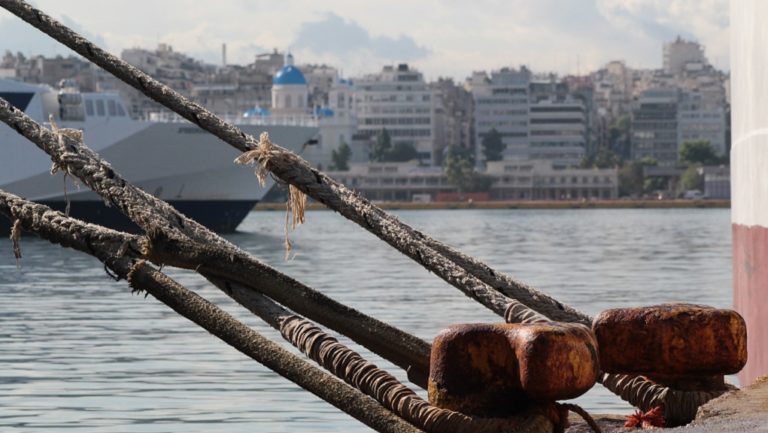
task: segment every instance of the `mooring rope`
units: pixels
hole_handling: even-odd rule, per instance
[[[658,406],[664,406],[664,418],[668,426],[678,426],[692,421],[699,407],[705,403],[729,391],[737,389],[731,385],[725,385],[725,389],[706,391],[689,391],[677,390],[652,382],[641,376],[614,374],[602,374],[602,384],[612,390],[623,399],[644,411],[648,411]]]
[[[376,430],[392,433],[418,433],[418,429],[384,408],[376,401],[284,349],[235,319],[218,307],[190,291],[142,261],[137,261],[131,252],[136,252],[141,238],[77,220],[45,206],[27,201],[0,189],[0,213],[11,220],[15,220],[27,230],[51,242],[86,253],[99,259],[119,278],[126,279],[134,290],[149,293],[181,315],[189,319],[248,356]]]
[[[298,348],[311,359],[351,385],[373,397],[383,405],[418,427],[428,432],[441,433],[455,433],[464,432],[485,433],[512,432],[527,433],[541,432],[552,433],[555,424],[543,415],[531,412],[507,418],[483,418],[469,416],[458,412],[434,407],[424,400],[389,373],[366,360],[359,354],[340,343],[312,323],[300,317],[293,316],[282,319],[279,328],[285,339]]]
[[[117,208],[147,232],[148,249],[151,260],[184,268],[208,272],[239,282],[251,290],[263,292],[284,305],[343,334],[404,369],[415,368],[425,375],[428,368],[429,344],[422,340],[393,326],[344,305],[261,262],[251,255],[181,214],[165,202],[137,188],[126,181],[82,142],[82,137],[74,137],[68,134],[54,134],[0,97],[0,119],[46,152],[60,167],[79,179],[111,205]],[[420,386],[426,387],[426,382],[419,382]]]
[[[528,307],[522,303],[514,299],[510,299],[509,303],[503,315],[504,318],[507,323],[536,323],[551,322],[550,319]]]

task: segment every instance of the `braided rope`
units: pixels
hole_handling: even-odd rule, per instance
[[[668,426],[676,426],[686,424],[692,421],[695,417],[699,407],[707,402],[737,388],[727,384],[725,389],[706,391],[692,391],[676,390],[653,382],[642,376],[637,376],[617,374],[603,374],[601,379],[604,386],[632,405],[646,411],[660,405],[664,407],[664,417]]]
[[[523,323],[527,324],[534,323],[550,322],[550,320],[545,316],[537,312],[518,301],[510,298],[509,302],[504,313],[504,318],[507,323]]]
[[[297,316],[289,316],[280,322],[280,331],[284,338],[322,366],[346,382],[373,397],[383,405],[408,421],[428,432],[457,433],[461,432],[488,433],[506,432],[511,433],[551,433],[554,428],[553,424],[547,417],[535,412],[529,412],[506,419],[473,417],[454,411],[434,407],[400,382],[392,375],[366,360],[357,353],[343,345],[310,322]]]

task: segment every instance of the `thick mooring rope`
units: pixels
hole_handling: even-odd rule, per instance
[[[301,318],[294,316],[282,320],[280,326],[281,335],[310,358],[348,383],[379,401],[383,405],[418,427],[428,432],[445,433],[471,432],[478,433],[516,432],[525,433],[543,432],[552,433],[554,424],[541,414],[527,413],[506,419],[470,417],[461,413],[432,406],[386,371],[369,362],[357,353],[343,345],[310,322]]]
[[[61,169],[78,178],[101,196],[109,204],[117,208],[148,233],[150,259],[156,262],[213,274],[237,281],[253,290],[262,292],[297,312],[341,333],[404,369],[416,368],[423,373],[428,370],[429,344],[418,338],[395,327],[342,304],[261,262],[251,255],[183,215],[163,201],[133,186],[82,142],[82,136],[53,133],[0,97],[0,119],[47,153]]]
[[[100,259],[119,279],[128,279],[132,288],[150,293],[159,300],[250,357],[376,430],[394,433],[415,433],[419,430],[382,407],[378,402],[338,380],[252,330],[216,306],[190,291],[145,263],[134,258],[140,248],[140,237],[119,232],[96,225],[82,222],[42,205],[30,202],[0,190],[0,213],[10,220],[16,220],[26,230],[54,243],[86,253]]]
[[[527,324],[532,323],[537,323],[550,322],[550,319],[528,307],[522,303],[511,298],[503,316],[506,323],[523,323]]]
[[[736,388],[730,385],[725,385],[727,389],[708,391],[688,391],[676,390],[654,383],[641,376],[614,374],[603,374],[601,379],[604,386],[613,391],[623,399],[644,411],[648,411],[658,406],[664,406],[664,416],[667,426],[673,427],[686,424],[693,420],[699,407],[705,403],[727,392]]]
[[[306,161],[291,152],[274,145],[270,150],[270,155],[263,163],[268,170],[286,183],[293,185],[305,194],[322,203],[369,231],[470,297],[500,315],[504,314],[507,305],[506,296],[466,271],[423,242],[424,236],[373,204],[363,197],[310,166]],[[220,138],[247,155],[258,149],[257,140],[236,127],[120,59],[108,53],[36,8],[20,0],[0,0],[0,5],[42,31],[80,54],[146,95],[169,108],[183,117]]]

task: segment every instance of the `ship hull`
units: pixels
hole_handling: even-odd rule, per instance
[[[185,215],[218,232],[232,232],[257,202],[261,200],[273,185],[273,180],[268,178],[266,186],[260,186],[251,167],[234,164],[234,160],[241,152],[191,123],[176,118],[148,122],[135,120],[127,116],[126,110],[116,110],[121,103],[115,94],[85,93],[81,97],[86,106],[112,106],[113,111],[89,112],[79,121],[57,119],[59,127],[83,130],[84,144],[95,151],[112,166],[113,170],[133,185],[156,197],[172,204]],[[134,232],[138,229],[116,210],[105,206],[101,197],[78,184],[72,176],[66,176],[60,171],[52,175],[50,157],[8,126],[0,123],[0,146],[4,154],[0,161],[0,189],[63,211],[66,202],[70,202],[70,214],[76,218],[121,230]],[[0,79],[0,95],[13,101],[31,117],[40,122],[61,114],[56,108],[56,94],[49,88]],[[319,132],[317,126],[246,124],[238,125],[244,133],[257,137],[267,131],[272,142],[297,152]],[[0,221],[0,232],[8,232],[9,223]]]
[[[181,213],[208,228],[219,233],[229,233],[234,231],[255,205],[256,201],[248,200],[171,200],[167,202]],[[131,233],[140,233],[141,231],[138,227],[118,210],[113,207],[107,207],[100,201],[83,200],[83,201],[70,202],[69,216],[75,218],[121,231]],[[42,201],[38,203],[51,207],[55,210],[64,212],[66,207],[66,201]],[[7,236],[10,232],[10,224],[8,220],[0,217],[0,234]]]

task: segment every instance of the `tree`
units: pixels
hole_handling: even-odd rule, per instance
[[[381,162],[385,161],[386,155],[391,149],[391,138],[389,133],[385,127],[384,129],[380,130],[373,145],[369,156],[372,162]]]
[[[716,152],[708,140],[691,140],[689,141],[685,141],[680,151],[680,159],[682,163],[689,164],[716,165],[721,163],[721,158],[717,156]]]
[[[349,170],[348,164],[351,154],[351,149],[346,142],[342,141],[338,148],[333,150],[331,155],[332,161],[332,170],[345,171]]]
[[[644,175],[644,167],[657,165],[657,161],[652,158],[646,157],[643,159],[627,163],[620,169],[618,174],[619,186],[619,196],[633,196],[637,197],[643,194],[646,190],[646,186],[651,187],[656,185],[646,185]]]
[[[473,169],[473,165],[467,158],[460,158],[453,156],[448,156],[445,160],[443,166],[443,170],[449,183],[456,186],[459,192],[460,193],[465,192],[471,185],[474,171]]]
[[[502,154],[507,145],[503,142],[501,134],[493,127],[483,138],[482,141],[483,152],[486,161],[498,161],[502,159]]]
[[[452,157],[456,158],[467,159],[473,166],[475,163],[475,156],[473,151],[469,149],[459,146],[449,146],[445,152],[444,158],[448,158]]]
[[[413,160],[418,158],[419,156],[418,152],[412,143],[397,142],[391,150],[385,153],[383,160],[387,162],[403,162]]]
[[[588,156],[585,156],[581,163],[581,168],[613,168],[621,165],[621,159],[615,152],[606,147],[601,147],[595,152]]]
[[[700,167],[696,165],[690,165],[681,176],[680,180],[680,184],[682,191],[693,190],[704,190],[704,180],[702,175],[700,172]]]
[[[657,191],[664,191],[668,189],[669,183],[669,177],[651,176],[644,179],[643,184],[643,191],[646,193],[653,193]]]
[[[631,122],[628,115],[625,115],[613,120],[609,126],[608,131],[608,140],[610,148],[622,158],[627,159],[630,157],[630,136]]]

